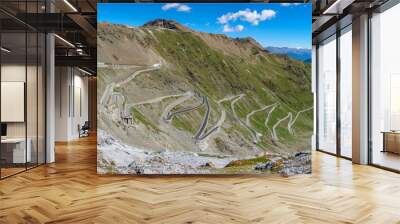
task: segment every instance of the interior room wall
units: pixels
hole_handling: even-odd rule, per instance
[[[56,67],[55,87],[55,122],[56,126],[55,139],[57,141],[67,141],[79,138],[78,125],[83,125],[85,121],[88,121],[88,78],[81,73],[78,69],[70,67]]]
[[[26,114],[26,118],[25,122],[7,122],[7,138],[25,138],[25,132],[29,143],[32,158],[31,162],[37,162],[36,159],[40,157],[40,163],[44,162],[43,156],[37,156],[38,150],[40,150],[42,155],[44,150],[43,135],[44,131],[42,131],[44,123],[38,121],[38,113],[43,111],[39,110],[44,107],[44,100],[39,98],[44,96],[39,95],[37,87],[39,75],[42,69],[37,70],[37,66],[14,63],[15,64],[4,64],[1,66],[2,72],[1,82],[24,82],[26,85],[26,109],[22,108]],[[2,108],[2,110],[7,110],[7,108]]]
[[[70,77],[69,76],[68,67],[56,67],[55,72],[56,73],[55,78],[55,125],[56,123],[55,132],[55,141],[64,141],[68,140],[68,121],[69,113],[68,109],[69,105],[68,103],[69,97],[69,81]]]
[[[77,127],[79,123],[82,126],[85,122],[89,120],[88,117],[89,117],[88,110],[89,103],[88,100],[89,93],[88,92],[88,77],[82,75],[84,74],[80,72],[79,71],[77,75],[75,72],[75,86],[80,88],[81,90],[81,113],[78,113],[78,111],[76,111],[75,116],[77,119],[75,120],[74,127]],[[75,128],[76,133],[75,133],[77,137],[79,135],[78,130],[79,129]]]
[[[25,82],[25,78],[26,70],[25,63],[24,65],[14,64],[5,64],[1,66],[2,71],[1,72],[2,75],[1,80],[3,82],[17,81],[21,82]],[[25,137],[25,123],[23,122],[7,122],[7,137]],[[28,98],[29,97],[33,97],[33,93],[27,93]],[[28,70],[32,70],[34,68],[32,67],[28,67]],[[36,97],[36,91],[35,93],[34,97],[35,95]],[[30,118],[29,116],[28,119]]]

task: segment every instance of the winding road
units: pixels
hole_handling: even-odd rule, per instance
[[[313,109],[313,105],[312,107],[307,108],[298,112],[297,113],[295,117],[289,124],[288,129],[291,134],[294,134],[294,132],[292,128],[294,125],[296,121],[300,114],[310,110]]]
[[[204,132],[206,127],[207,127],[209,117],[211,112],[211,108],[209,104],[207,96],[206,98],[205,96],[206,113],[198,130],[194,136],[194,137],[196,140],[200,138],[199,137],[203,135]]]
[[[118,87],[127,83],[134,79],[135,77],[142,73],[152,71],[157,70],[161,68],[161,63],[158,63],[151,66],[151,67],[146,69],[140,70],[135,72],[124,80],[121,81],[116,84],[117,88]]]
[[[289,126],[289,125],[292,119],[292,114],[290,111],[287,116],[277,121],[273,127],[272,132],[273,132],[272,136],[273,140],[278,141],[279,139],[276,132],[276,128],[278,127],[280,123],[289,118],[290,118],[288,124],[288,128]]]
[[[271,135],[272,138],[273,134],[273,133],[271,129],[268,125],[269,120],[271,116],[271,115],[276,108],[280,105],[279,101],[274,107],[271,107],[273,108],[269,111],[264,123],[264,124],[269,131]]]
[[[147,100],[139,102],[128,104],[128,107],[136,106],[141,105],[157,103],[163,101],[165,99],[175,97],[181,97],[185,95],[183,94],[171,94],[173,95],[168,95],[162,96]]]
[[[276,129],[283,120],[289,119],[288,123],[287,128],[290,134],[294,135],[293,127],[298,118],[300,114],[310,110],[314,108],[312,107],[310,107],[303,110],[299,111],[298,111],[294,119],[293,120],[293,116],[292,112],[289,112],[287,116],[277,121],[273,127],[272,134],[272,138],[275,140],[279,140],[278,135],[277,137]],[[267,120],[265,124],[266,125],[268,129],[267,122]]]
[[[219,104],[220,104],[226,101],[230,101],[240,96],[241,94],[237,95],[235,95],[227,97],[224,98],[216,102]]]
[[[217,123],[217,124],[212,127],[211,129],[202,136],[201,136],[196,140],[201,141],[205,139],[211,135],[211,134],[216,133],[220,130],[220,128],[223,124],[225,120],[226,116],[226,112],[227,111],[223,110],[222,109],[220,118]]]
[[[113,82],[108,85],[103,93],[102,97],[100,99],[100,103],[102,106],[101,110],[102,112],[105,108],[106,110],[107,102],[111,96],[114,92],[114,88],[117,87],[119,87],[129,82],[142,73],[156,70],[160,69],[162,65],[161,63],[158,63],[153,65],[148,68],[140,70],[139,70],[135,72],[125,79],[117,83]],[[126,112],[126,108],[124,108],[124,112]],[[123,96],[124,100],[127,97]],[[125,102],[122,103],[125,104]]]
[[[277,103],[277,102],[270,105],[265,106],[259,109],[251,111],[251,112],[246,115],[246,125],[251,126],[250,120],[251,116],[253,116],[255,113],[263,111],[277,104]]]
[[[244,94],[240,94],[238,97],[231,102],[231,109],[234,115],[238,122],[250,132],[253,139],[253,143],[255,143],[255,144],[259,141],[259,137],[261,134],[254,130],[250,127],[248,126],[242,121],[240,119],[236,112],[235,107],[236,102],[238,101],[246,95]]]
[[[201,98],[203,99],[201,103],[197,105],[183,108],[174,112],[169,112],[167,115],[167,120],[170,120],[175,116],[179,114],[186,113],[191,111],[196,110],[205,104],[206,100],[206,97],[204,96]]]
[[[194,92],[190,91],[184,93],[181,97],[170,103],[164,110],[161,116],[162,118],[165,122],[169,122],[170,121],[169,116],[170,113],[173,108],[182,103],[191,98],[195,95]]]
[[[221,110],[221,114],[220,118],[216,124],[207,132],[203,135],[201,136],[197,139],[195,140],[202,141],[206,139],[212,134],[217,134],[220,129],[220,128],[223,124],[226,118],[226,112],[222,105],[221,104],[222,102],[229,101],[239,96],[231,96],[222,99],[216,102]]]
[[[106,101],[108,100],[110,95],[114,88],[115,84],[116,83],[112,83],[108,85],[107,85],[100,100],[100,104],[104,107],[107,105]]]
[[[171,111],[177,106],[195,96],[195,93],[191,91],[181,94],[174,94],[162,96],[136,103],[126,104],[126,96],[119,92],[114,92],[115,88],[125,85],[136,78],[140,74],[160,69],[162,65],[160,62],[146,68],[136,71],[126,78],[118,82],[113,82],[107,85],[100,99],[100,111],[103,112],[110,106],[110,103],[117,106],[119,113],[122,117],[129,112],[125,109],[136,106],[161,102],[165,99],[173,97],[180,97],[164,108],[161,118],[167,122],[171,121],[174,117],[180,114],[196,110],[205,105],[206,107],[206,112],[198,129],[193,137],[198,141],[202,141],[208,138],[212,134],[218,132],[225,121],[226,117],[226,112],[224,108],[221,104],[226,101],[231,101],[230,106],[234,116],[237,121],[250,132],[254,143],[257,143],[261,134],[259,133],[251,127],[251,117],[256,113],[270,109],[265,120],[264,124],[271,134],[273,140],[279,140],[276,130],[283,121],[288,120],[287,128],[290,134],[294,134],[293,126],[301,114],[313,109],[313,106],[297,112],[293,119],[293,112],[288,112],[287,116],[280,119],[272,126],[272,131],[268,124],[273,112],[281,104],[277,102],[252,111],[246,115],[246,119],[244,123],[236,113],[235,106],[236,103],[246,95],[242,94],[226,97],[216,102],[221,110],[221,115],[216,124],[207,131],[206,131],[209,121],[212,109],[206,96],[202,96],[203,100],[199,104],[183,108],[176,111]],[[138,67],[135,64],[130,66]]]

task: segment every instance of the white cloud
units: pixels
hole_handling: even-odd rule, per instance
[[[234,27],[232,27],[228,24],[225,24],[223,27],[223,32],[240,32],[244,30],[244,26],[242,25],[238,25]]]
[[[188,6],[184,4],[176,3],[168,3],[163,6],[162,5],[162,10],[167,11],[171,9],[176,9],[177,11],[184,12],[190,12],[191,10],[192,9]]]
[[[182,4],[177,8],[178,11],[187,12],[191,11],[191,8],[189,6]]]
[[[260,22],[265,21],[274,17],[275,17],[276,13],[274,10],[265,9],[260,12],[257,12],[257,10],[252,11],[249,9],[244,9],[246,10],[241,10],[234,13],[228,13],[223,15],[217,19],[219,23],[224,25],[229,23],[231,21],[235,21],[239,19],[239,20],[251,23],[253,25],[257,26]]]
[[[235,27],[235,31],[238,32],[240,32],[244,30],[244,26],[242,25],[238,25]]]
[[[223,27],[223,32],[232,32],[235,30],[227,24],[226,23]]]
[[[300,3],[281,3],[281,6],[287,7],[288,6],[296,6],[302,4]]]
[[[166,5],[162,6],[162,10],[166,11],[173,8],[176,8],[181,4],[177,3],[167,3],[169,4],[164,4]]]

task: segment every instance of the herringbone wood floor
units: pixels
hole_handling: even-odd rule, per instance
[[[316,152],[313,157],[313,174],[284,178],[277,176],[246,176],[212,177],[208,176],[168,177],[100,176],[96,174],[96,144],[94,136],[80,141],[57,145],[57,163],[40,167],[10,178],[0,181],[0,223],[175,223],[327,223],[369,223],[373,224],[400,223],[400,175],[367,166],[352,165],[349,161]]]

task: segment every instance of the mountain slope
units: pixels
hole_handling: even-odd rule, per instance
[[[309,108],[314,104],[311,92],[311,74],[309,65],[289,58],[271,54],[265,50],[252,38],[234,39],[221,35],[203,33],[191,30],[173,21],[157,20],[148,23],[141,27],[132,27],[110,24],[98,24],[98,41],[99,61],[105,65],[119,64],[98,69],[98,96],[104,96],[109,91],[111,82],[113,89],[108,101],[104,105],[104,112],[99,115],[99,128],[118,138],[126,144],[152,151],[160,151],[191,152],[205,155],[240,159],[253,158],[266,153],[284,153],[309,150],[309,142],[312,131],[312,112]],[[132,125],[124,120],[120,114],[127,114],[133,118]],[[129,78],[133,73],[142,72],[133,78]],[[128,82],[120,81],[128,78]]]

